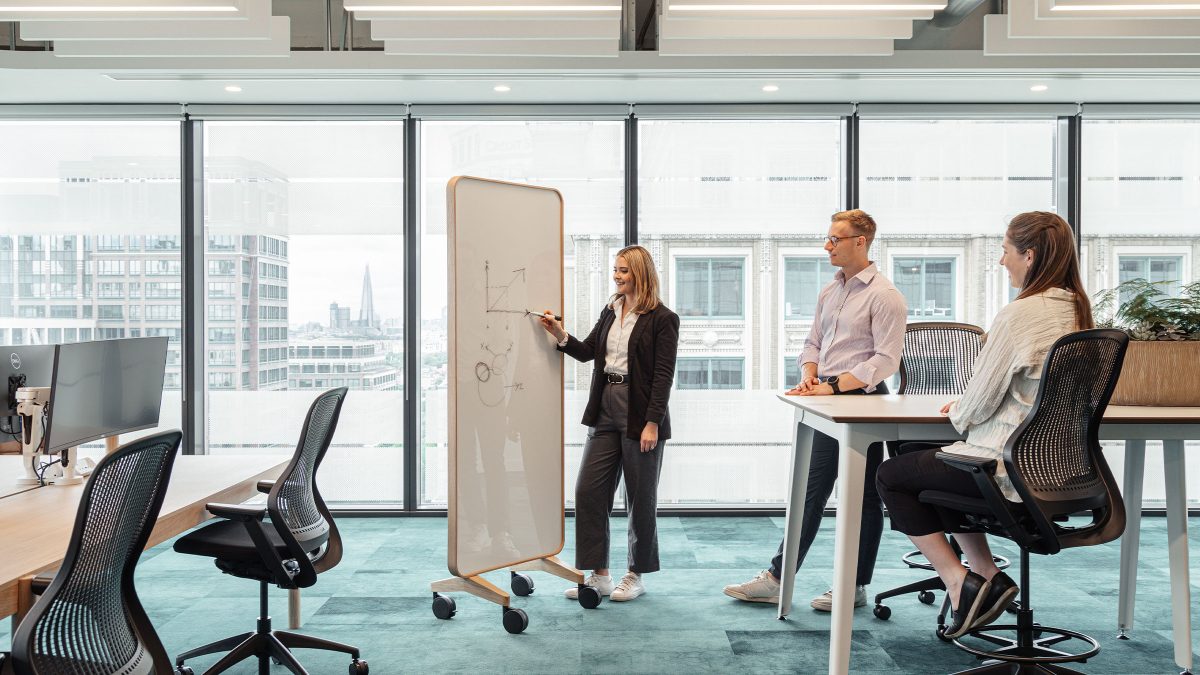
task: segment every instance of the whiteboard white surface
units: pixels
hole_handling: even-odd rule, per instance
[[[552,189],[460,176],[448,182],[449,295],[449,514],[448,568],[453,575],[464,577],[559,553],[564,545],[563,490],[563,361],[551,337],[526,310],[538,312],[549,309],[560,315],[563,307],[562,252],[563,210],[561,194]]]

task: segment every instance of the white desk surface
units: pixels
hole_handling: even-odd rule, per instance
[[[23,474],[20,455],[0,455],[0,499],[27,491],[36,488],[36,486],[16,485],[15,479]]]
[[[826,396],[791,396],[780,394],[779,399],[798,408],[837,423],[906,423],[929,424],[949,423],[948,418],[939,412],[940,408],[954,397],[933,395]],[[1163,424],[1200,422],[1200,407],[1172,407],[1108,406],[1103,419],[1105,424]]]

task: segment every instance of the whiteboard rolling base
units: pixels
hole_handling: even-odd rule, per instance
[[[438,619],[449,620],[456,614],[456,605],[453,599],[440,593],[465,592],[501,606],[504,628],[511,634],[521,633],[528,625],[528,618],[524,610],[510,608],[510,595],[480,576],[454,577],[430,583],[433,594],[433,613]],[[595,588],[583,585],[584,577],[581,572],[565,564],[554,555],[517,564],[510,567],[513,592],[520,596],[530,595],[535,590],[532,578],[518,571],[542,571],[578,584],[580,605],[589,609],[598,607],[602,598]]]

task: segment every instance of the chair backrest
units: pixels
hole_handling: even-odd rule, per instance
[[[944,322],[919,322],[908,324],[905,332],[899,371],[900,383],[897,393],[904,394],[944,395],[951,396],[961,394],[965,389],[973,371],[975,361],[981,349],[983,330],[972,324]]]
[[[183,433],[170,431],[138,439],[114,451],[98,463],[84,487],[74,527],[63,564],[50,585],[17,628],[13,637],[13,664],[16,675],[141,674],[171,672],[171,663],[138,598],[134,586],[134,570],[158,517]]]
[[[316,574],[335,566],[341,559],[341,542],[336,526],[320,494],[315,481],[316,472],[325,455],[334,434],[348,389],[341,387],[321,393],[309,408],[294,456],[268,495],[268,512],[273,524],[300,567],[293,581],[298,587],[307,587],[316,582]]]
[[[1094,329],[1069,334],[1056,341],[1048,353],[1032,410],[1006,443],[1004,459],[1008,475],[1031,516],[1031,551],[1052,554],[1063,548],[1103,543],[1116,538],[1124,530],[1125,514],[1119,490],[1102,453],[1097,431],[1120,373],[1129,338],[1122,330]],[[1092,513],[1091,523],[1070,527],[1056,526],[1053,518],[1087,511]]]

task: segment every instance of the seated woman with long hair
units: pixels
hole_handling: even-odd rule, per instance
[[[973,375],[960,400],[948,404],[941,410],[966,439],[942,448],[931,446],[884,461],[877,474],[877,487],[890,515],[892,529],[905,533],[932,564],[945,585],[954,610],[944,635],[951,639],[994,621],[1014,599],[1019,589],[1011,578],[996,568],[984,533],[958,533],[954,535],[971,567],[966,570],[948,541],[941,518],[935,508],[918,500],[920,491],[937,490],[980,499],[982,494],[971,476],[940,461],[935,455],[939,451],[998,460],[995,478],[1007,500],[1020,501],[1003,465],[1004,444],[1030,411],[1036,397],[1045,357],[1056,340],[1066,334],[1094,327],[1090,303],[1082,284],[1073,233],[1067,222],[1052,212],[1027,212],[1013,218],[1006,231],[1000,264],[1007,270],[1012,287],[1021,289],[1018,297],[997,314],[978,357]]]

